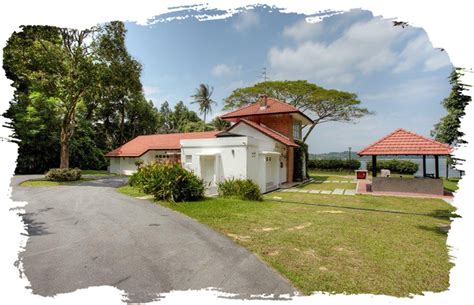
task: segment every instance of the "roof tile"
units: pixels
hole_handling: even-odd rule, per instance
[[[185,139],[197,139],[214,138],[219,131],[208,131],[206,132],[176,133],[172,134],[167,134],[145,135],[139,136],[106,154],[107,157],[139,157],[149,150],[155,149],[158,150],[177,150],[181,149],[180,140]]]
[[[358,152],[359,156],[368,155],[448,155],[452,153],[452,148],[448,145],[439,142],[422,136],[404,129],[400,128]]]

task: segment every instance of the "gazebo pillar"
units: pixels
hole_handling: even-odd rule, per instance
[[[426,155],[424,155],[422,156],[423,160],[422,164],[423,168],[423,177],[426,177]]]
[[[437,178],[438,180],[439,176],[439,160],[438,155],[434,155],[435,161],[435,178]]]
[[[377,174],[376,161],[377,160],[376,155],[372,155],[372,177],[376,177]]]

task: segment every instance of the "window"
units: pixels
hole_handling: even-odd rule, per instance
[[[192,163],[192,155],[186,155],[185,158],[185,163]]]
[[[293,138],[297,140],[301,140],[302,138],[302,129],[301,122],[296,120],[295,120],[293,124]]]
[[[270,157],[266,157],[266,161],[269,162],[271,162],[272,158]]]

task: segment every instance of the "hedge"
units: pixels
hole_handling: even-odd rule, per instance
[[[391,160],[379,160],[376,162],[377,166],[377,171],[380,171],[382,169],[387,169],[394,173],[403,174],[415,174],[418,170],[418,164],[408,160],[403,160],[393,159]],[[367,170],[370,171],[372,170],[372,162],[368,160],[367,165]]]
[[[259,186],[250,179],[235,179],[226,179],[225,181],[218,183],[218,192],[219,196],[224,197],[236,197],[240,199],[245,200],[259,201],[263,200]]]
[[[173,202],[190,201],[201,200],[204,196],[204,187],[203,180],[199,178],[191,172],[183,168],[180,164],[172,163],[155,162],[139,167],[138,171],[129,178],[129,185],[137,187],[147,194],[153,195],[155,199]]]
[[[332,170],[336,171],[349,170],[355,170],[359,169],[361,165],[360,161],[356,160],[352,160],[330,159],[321,159],[319,160],[310,160],[308,163],[309,169],[314,170]]]
[[[75,181],[80,180],[81,176],[81,170],[78,168],[51,168],[45,175],[46,180],[55,181]]]

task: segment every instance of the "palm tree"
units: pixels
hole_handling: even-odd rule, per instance
[[[213,88],[206,84],[200,84],[198,88],[196,89],[195,94],[191,96],[194,100],[191,104],[198,104],[200,113],[203,114],[204,118],[204,122],[203,127],[205,129],[206,120],[206,116],[207,114],[212,112],[212,107],[213,105],[217,105],[217,103],[213,100],[211,98],[213,92]]]

